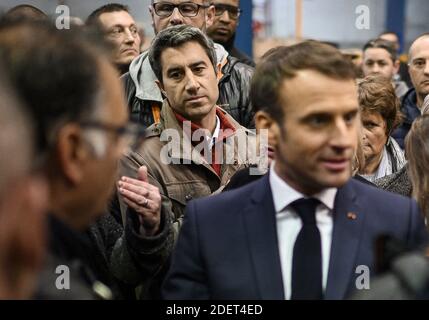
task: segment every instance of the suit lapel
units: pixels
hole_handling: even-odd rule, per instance
[[[365,213],[359,206],[353,186],[353,182],[349,182],[343,187],[339,189],[335,202],[334,213],[334,223],[330,259],[327,286],[325,296],[326,299],[344,299],[347,292],[348,286],[355,272],[354,267],[357,252],[363,229]]]
[[[242,211],[249,247],[256,276],[257,286],[259,290],[261,299],[272,300],[284,300],[284,293],[278,244],[275,212],[269,180],[269,173],[258,181],[251,196],[252,200],[248,206]]]

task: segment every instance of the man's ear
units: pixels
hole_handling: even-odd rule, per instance
[[[216,66],[215,71],[216,69],[216,77],[218,82],[219,84],[219,82],[222,77],[222,64],[220,63],[219,62]]]
[[[259,111],[254,115],[256,129],[258,133],[262,130],[267,130],[268,132],[268,142],[270,146],[275,147],[281,136],[281,129],[277,121],[274,120],[267,112],[263,111]]]
[[[56,150],[58,165],[64,177],[73,185],[78,184],[84,177],[84,168],[86,160],[90,157],[89,150],[85,145],[85,142],[83,138],[81,128],[76,124],[69,124],[61,128],[58,134],[58,138],[56,146]]]
[[[160,90],[164,97],[167,98],[166,93],[164,89],[164,87],[162,83],[158,80],[155,80],[155,82]]]
[[[213,25],[215,17],[215,7],[214,5],[210,5],[206,12],[206,28],[210,28]]]
[[[398,58],[394,63],[394,74],[397,74],[399,72],[400,66],[400,61]]]

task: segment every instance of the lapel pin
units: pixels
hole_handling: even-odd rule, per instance
[[[351,212],[349,212],[347,216],[348,218],[348,219],[352,220],[356,220],[357,219],[357,215],[355,213]]]

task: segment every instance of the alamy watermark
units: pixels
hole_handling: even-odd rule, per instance
[[[370,269],[368,266],[364,265],[360,265],[356,267],[355,274],[359,276],[356,277],[355,283],[355,286],[357,290],[370,290]]]
[[[355,23],[355,27],[359,30],[369,30],[370,28],[370,10],[368,6],[364,5],[360,5],[356,7],[355,12],[357,16]]]
[[[57,274],[58,275],[55,282],[55,285],[58,290],[70,290],[70,270],[68,266],[64,265],[59,265],[55,270],[55,274]]]

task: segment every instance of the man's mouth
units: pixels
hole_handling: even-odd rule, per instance
[[[194,96],[196,97],[192,97],[185,100],[185,102],[193,102],[191,103],[202,101],[200,100],[204,99],[204,96]]]
[[[225,36],[229,35],[230,32],[229,29],[225,28],[217,28],[216,31],[219,35]]]
[[[325,167],[326,168],[330,171],[334,171],[339,172],[343,171],[349,168],[350,166],[350,159],[346,158],[340,158],[338,159],[323,159],[322,162]]]
[[[130,48],[126,48],[128,49],[124,49],[120,52],[123,53],[127,53],[127,54],[129,53],[138,54],[138,51],[136,49]]]

